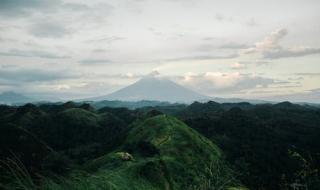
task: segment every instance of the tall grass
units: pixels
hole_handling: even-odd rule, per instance
[[[217,161],[210,162],[212,163],[204,168],[205,172],[204,171],[205,175],[201,176],[200,175],[201,181],[197,184],[193,184],[189,185],[188,190],[228,190],[233,189],[233,186],[234,187],[238,187],[240,188],[234,188],[235,189],[243,189],[239,186],[241,186],[240,182],[236,179],[237,175],[233,170],[226,166],[226,164],[219,160],[215,160]]]
[[[117,181],[117,184],[113,183],[109,180],[109,175],[105,173],[98,175],[89,174],[82,171],[73,171],[68,177],[56,176],[46,177],[41,175],[37,175],[38,180],[36,182],[30,173],[19,159],[8,159],[4,161],[0,161],[1,169],[5,170],[6,179],[7,178],[11,180],[5,184],[0,184],[0,189],[3,190],[133,190],[133,189],[133,187],[126,186],[124,185],[120,187],[119,182],[126,184],[128,182],[119,176],[114,176],[113,180]],[[150,184],[141,183],[136,187],[134,189],[137,190],[150,190]]]
[[[100,188],[106,189],[106,187],[100,186],[99,188],[94,185],[96,184],[91,182],[93,181],[88,181],[87,178],[73,176],[69,179],[60,176],[56,176],[51,178],[43,176],[38,175],[39,181],[35,182],[35,180],[30,173],[19,159],[8,159],[0,162],[3,169],[7,178],[11,180],[6,184],[0,184],[0,189],[9,190],[68,190],[91,190],[102,189]]]
[[[10,179],[10,183],[4,184],[0,184],[0,187],[4,189],[5,190],[33,190],[37,189],[37,187],[32,178],[30,174],[22,162],[15,156],[13,159],[9,158],[5,160],[0,161],[1,167],[3,171],[7,176]]]

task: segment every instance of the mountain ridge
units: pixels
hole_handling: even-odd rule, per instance
[[[11,91],[7,91],[0,93],[0,104],[10,104],[21,103],[25,103],[33,101],[33,99],[18,93]]]

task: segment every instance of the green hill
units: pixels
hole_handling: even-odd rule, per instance
[[[131,128],[124,143],[113,152],[89,162],[84,166],[85,170],[89,173],[89,177],[85,177],[81,181],[89,184],[89,189],[95,189],[95,187],[104,187],[100,189],[117,189],[121,190],[128,189],[132,190],[151,189],[194,189],[191,185],[203,184],[211,176],[217,175],[220,179],[216,179],[211,184],[220,185],[226,185],[224,189],[235,182],[234,176],[231,176],[232,172],[223,162],[221,151],[210,141],[196,132],[174,117],[163,115],[159,115],[134,124]],[[74,189],[80,181],[71,183],[67,188]]]
[[[24,146],[18,142],[25,142],[11,136],[7,137],[13,140],[18,147],[7,147],[11,150],[14,150],[27,158],[19,156],[23,164],[26,164],[28,171],[22,174],[19,173],[19,166],[13,176],[6,177],[10,180],[4,183],[11,189],[67,190],[94,190],[98,189],[109,190],[153,190],[202,190],[216,188],[226,189],[237,186],[238,182],[233,172],[227,165],[219,148],[206,138],[174,117],[165,115],[158,111],[154,110],[139,116],[136,121],[132,122],[129,126],[113,113],[103,111],[99,112],[89,109],[74,107],[68,108],[43,111],[39,108],[31,105],[27,105],[11,111],[3,117],[6,121],[14,123],[22,130],[27,132],[35,139],[51,150],[47,152],[36,149],[31,152],[24,152],[18,148]],[[39,153],[47,153],[34,161],[38,163],[28,163],[30,155],[36,155],[32,152]],[[4,152],[2,158],[10,157],[10,153]],[[43,176],[33,181],[38,173]],[[5,129],[15,129],[11,125]],[[7,140],[0,145],[6,146]],[[4,130],[4,134],[8,135],[10,133]],[[22,181],[30,181],[26,184]],[[38,170],[29,169],[34,167]]]

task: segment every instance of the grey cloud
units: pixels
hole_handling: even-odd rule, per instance
[[[61,23],[49,21],[41,21],[30,26],[29,30],[28,30],[30,34],[37,37],[52,38],[60,38],[70,33],[70,31]]]
[[[0,80],[5,81],[9,84],[8,82],[14,83],[29,82],[35,82],[52,81],[64,79],[69,78],[75,78],[76,76],[77,75],[69,74],[65,73],[67,72],[55,71],[56,72],[43,70],[36,69],[32,70],[33,69],[24,69],[8,70],[0,69]]]
[[[64,8],[68,10],[77,11],[86,11],[90,10],[90,7],[84,4],[72,3],[66,3],[63,5],[63,9]]]
[[[259,25],[254,18],[252,18],[245,24],[248,26],[254,27]]]
[[[295,75],[302,76],[311,76],[309,77],[316,76],[320,76],[320,73],[295,73]]]
[[[273,83],[275,84],[279,84],[277,85],[281,84],[279,85],[287,84],[291,84],[291,82],[282,80],[278,80]]]
[[[248,74],[239,75],[234,73],[228,73],[216,75],[208,75],[208,73],[202,73],[204,74],[193,75],[188,77],[188,80],[185,81],[185,76],[178,77],[178,81],[183,84],[189,87],[203,92],[214,96],[215,95],[233,93],[238,93],[242,91],[248,90],[255,89],[259,86],[265,88],[269,87],[268,86],[276,83],[276,79],[268,78],[257,76],[255,76]]]
[[[0,37],[0,42],[16,42],[17,40],[9,38],[4,38]]]
[[[180,57],[163,60],[166,61],[171,62],[175,61],[179,61],[196,60],[202,60],[219,59],[228,59],[235,58],[239,56],[238,54],[231,54],[227,55],[220,55],[222,56],[218,55],[204,55],[194,56]]]
[[[90,52],[95,53],[104,53],[108,51],[109,50],[98,48],[96,49],[94,49]]]
[[[250,47],[246,44],[237,43],[233,42],[229,42],[224,44],[220,46],[219,47],[219,48],[226,49],[241,49]]]
[[[278,91],[268,90],[253,90],[255,91],[251,91],[250,93],[255,94],[270,94],[275,93]],[[242,92],[243,94],[246,92]]]
[[[251,47],[248,44],[231,41],[223,40],[222,42],[221,39],[213,37],[203,37],[205,38],[200,39],[206,43],[206,44],[201,45],[200,48],[206,49],[210,48],[211,49],[215,48],[224,49],[237,49],[237,50],[249,48]],[[217,43],[220,44],[222,45],[217,45]]]
[[[213,42],[209,43],[211,44],[208,43],[197,46],[195,49],[196,50],[200,52],[209,52],[213,50],[238,50],[246,48],[250,47],[249,46],[245,44],[230,42],[225,43],[219,46],[215,45],[215,43]]]
[[[289,77],[288,80],[291,81],[300,81],[304,79],[304,77],[300,77],[302,76],[298,77]],[[320,72],[319,75],[320,77]]]
[[[269,86],[270,85],[275,83],[275,81],[274,79],[261,77],[255,76],[248,77],[246,76],[235,85],[235,86],[223,89],[222,91],[228,92],[237,91],[252,89],[257,88],[255,87],[259,85],[265,88]]]
[[[112,63],[112,61],[107,59],[87,59],[79,61],[79,63],[86,65],[94,65],[101,64]]]
[[[204,41],[208,41],[217,40],[219,38],[211,37],[205,37],[201,39]]]
[[[301,83],[300,85],[287,85],[272,87],[275,88],[281,88],[279,89],[288,88],[293,88],[302,87]]]
[[[95,39],[84,41],[87,43],[114,43],[112,42],[123,40],[127,38],[116,36],[112,36],[110,37],[102,37]]]
[[[16,49],[12,49],[7,52],[0,52],[0,56],[8,56],[25,57],[36,57],[40,58],[55,59],[63,59],[70,58],[70,56],[63,55],[59,55],[44,51],[34,50],[26,50],[28,51]]]
[[[130,74],[114,74],[110,75],[110,74],[99,75],[99,77],[108,78],[123,79],[138,79],[146,76],[148,75],[136,74],[132,74],[128,73]]]
[[[320,48],[304,47],[283,47],[279,45],[280,40],[284,38],[288,33],[287,29],[282,28],[284,29],[280,29],[273,32],[269,35],[264,38],[261,42],[257,42],[254,47],[243,49],[242,52],[246,54],[261,53],[262,57],[265,59],[278,59],[283,58],[298,57],[310,55],[315,54],[320,54]]]
[[[243,50],[243,53],[247,54],[258,53],[263,53],[280,48],[278,44],[281,39],[285,37],[288,33],[287,29],[283,28],[272,32],[271,34],[265,37],[262,41],[255,43],[255,45],[254,46]]]
[[[293,49],[295,48],[282,49],[282,48],[277,50],[264,52],[263,57],[269,59],[277,59],[281,58],[298,57],[305,56],[315,54],[320,54],[320,48],[306,48],[300,47],[302,48]]]
[[[220,21],[227,21],[232,22],[233,20],[233,18],[231,17],[227,17],[221,14],[217,14],[213,17],[217,20]]]
[[[59,0],[1,0],[0,3],[0,15],[2,16],[11,17],[15,17],[24,16],[32,13],[32,11],[36,11],[48,10],[56,8],[62,2]]]
[[[260,66],[262,65],[266,65],[271,63],[272,62],[264,61],[258,61],[254,62],[254,63]]]
[[[271,64],[271,62],[267,61],[256,60],[254,61],[241,61],[238,63],[243,64],[254,64],[258,66],[267,65],[267,64]]]

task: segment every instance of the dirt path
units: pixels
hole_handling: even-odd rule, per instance
[[[165,118],[167,123],[168,123],[169,130],[168,134],[169,133],[168,137],[167,135],[165,139],[158,143],[158,146],[160,146],[165,143],[171,140],[172,132],[173,128],[172,130],[173,125],[171,121],[168,119],[166,115],[164,116]]]

